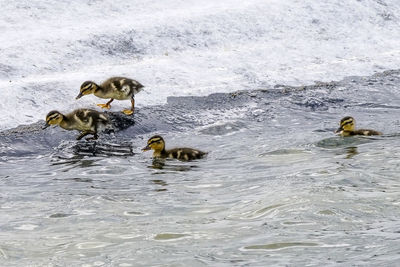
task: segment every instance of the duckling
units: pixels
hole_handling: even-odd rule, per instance
[[[340,120],[340,126],[335,132],[344,137],[356,135],[362,135],[366,136],[377,135],[382,135],[382,133],[378,131],[367,129],[360,129],[356,130],[355,127],[355,120],[353,117],[347,116]]]
[[[141,150],[146,151],[152,149],[154,150],[153,157],[156,158],[172,158],[181,160],[186,161],[203,158],[202,157],[208,153],[204,152],[195,149],[189,148],[175,148],[167,150],[165,148],[165,143],[164,139],[160,136],[159,135],[155,135],[148,140],[147,144],[148,145]]]
[[[134,95],[140,92],[144,86],[137,81],[132,79],[121,77],[112,77],[103,82],[100,86],[92,81],[86,81],[82,84],[80,88],[80,92],[76,98],[78,99],[85,95],[93,94],[98,97],[102,98],[111,99],[105,104],[96,104],[102,108],[110,109],[111,107],[110,103],[115,99],[120,100],[124,100],[131,99],[131,109],[124,109],[122,112],[127,115],[132,115],[134,112],[134,108],[135,104]]]
[[[51,125],[58,125],[64,129],[69,130],[76,130],[81,131],[81,134],[75,139],[79,140],[86,136],[86,135],[93,134],[93,138],[87,138],[87,140],[96,139],[98,138],[98,132],[104,129],[109,122],[108,118],[102,113],[89,109],[77,109],[70,113],[65,115],[59,112],[54,110],[49,112],[46,117],[46,125],[43,129],[47,128]]]

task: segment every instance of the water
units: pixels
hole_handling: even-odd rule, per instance
[[[57,128],[39,130],[43,122],[1,133],[0,170],[1,206],[0,261],[3,266],[189,266],[343,265],[365,265],[396,266],[400,259],[399,174],[399,159],[400,71],[389,71],[368,77],[349,77],[342,81],[302,87],[282,86],[259,91],[241,91],[231,94],[215,94],[204,97],[177,97],[169,99],[168,104],[139,108],[134,125],[109,136],[104,134],[97,143],[73,141],[76,134]],[[163,134],[168,146],[183,145],[210,152],[205,159],[191,162],[169,160],[161,164],[151,159],[151,154],[139,151],[154,133]],[[344,115],[355,116],[358,127],[371,128],[384,132],[384,136],[340,138],[333,134]]]

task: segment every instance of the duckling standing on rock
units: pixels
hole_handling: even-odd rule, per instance
[[[148,140],[147,145],[146,147],[141,150],[146,151],[152,149],[154,150],[153,157],[156,158],[172,158],[187,161],[201,158],[208,153],[204,152],[195,149],[187,148],[176,148],[168,150],[165,149],[165,143],[164,139],[160,136],[159,135],[155,135]]]
[[[111,107],[110,103],[115,99],[120,100],[125,100],[130,99],[132,104],[131,109],[124,109],[122,112],[127,115],[132,115],[134,112],[134,108],[135,104],[134,95],[140,92],[144,86],[137,81],[132,79],[121,77],[112,77],[103,82],[101,85],[97,85],[97,84],[91,81],[86,81],[82,84],[80,88],[80,92],[76,99],[78,99],[85,95],[92,94],[98,97],[107,99],[112,98],[105,104],[96,104],[102,108],[110,109]]]
[[[43,129],[47,128],[51,125],[58,125],[64,129],[69,130],[77,130],[83,132],[75,139],[79,140],[82,139],[85,135],[93,134],[93,137],[87,139],[87,140],[96,139],[98,138],[98,132],[104,129],[107,125],[109,121],[107,117],[102,113],[89,109],[77,109],[70,113],[65,115],[57,111],[51,111],[47,114],[46,119],[46,125]]]
[[[361,129],[355,130],[355,120],[353,117],[347,116],[340,121],[340,127],[334,132],[337,133],[343,137],[358,135],[370,136],[373,135],[382,135],[382,133],[378,131],[367,129]]]

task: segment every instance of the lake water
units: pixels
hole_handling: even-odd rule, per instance
[[[319,266],[323,265],[356,266],[363,265],[396,266],[400,259],[400,179],[399,127],[400,123],[400,71],[388,71],[367,77],[349,77],[342,81],[302,87],[277,86],[266,90],[243,91],[199,97],[171,97],[167,104],[140,108],[135,115],[135,125],[111,135],[104,134],[97,142],[74,141],[76,134],[57,128],[39,129],[43,122],[2,132],[0,136],[0,266],[281,266]],[[153,162],[150,152],[141,152],[148,138],[156,133],[164,136],[168,147],[187,146],[210,152],[205,159],[191,162],[175,161]],[[333,133],[343,116],[355,116],[358,127],[381,130],[384,136],[339,138]]]

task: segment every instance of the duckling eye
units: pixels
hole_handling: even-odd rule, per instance
[[[156,143],[160,143],[162,141],[160,139],[156,139],[154,140],[150,140],[148,141],[148,145],[151,145]]]
[[[93,87],[93,83],[89,82],[88,83],[84,83],[81,87],[81,90],[82,92],[90,89]]]
[[[82,92],[90,89],[92,86],[90,83],[89,85],[87,85],[82,88]]]
[[[348,125],[353,123],[353,122],[351,119],[350,121],[346,121],[342,123],[342,126]]]
[[[47,118],[47,121],[51,121],[56,119],[60,116],[57,114],[56,114],[52,116]]]
[[[54,116],[56,117],[51,117],[46,119],[46,123],[49,124],[50,124],[58,120],[59,116]]]

